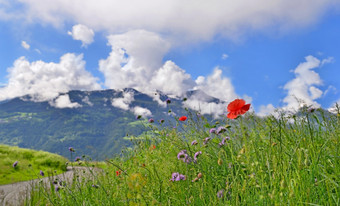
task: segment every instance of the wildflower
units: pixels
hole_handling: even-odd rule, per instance
[[[17,166],[18,162],[19,161],[15,161],[13,164],[13,168],[15,168]]]
[[[149,121],[149,123],[153,123],[154,121],[155,120],[151,118],[147,121]]]
[[[166,100],[166,104],[170,104],[171,103],[171,99],[169,98],[167,99]]]
[[[68,148],[70,152],[75,152],[74,148],[72,147],[70,147]]]
[[[116,176],[119,176],[121,174],[121,170],[117,170],[119,171],[116,171]]]
[[[141,115],[137,115],[136,117],[137,121],[139,118],[140,120],[142,116]]]
[[[187,117],[185,116],[183,116],[179,118],[179,121],[186,121],[187,119]]]
[[[75,159],[75,162],[82,160],[81,159],[78,155]]]
[[[164,119],[162,119],[158,121],[161,123],[164,123]]]
[[[227,108],[228,112],[229,112],[227,116],[228,118],[233,119],[234,119],[240,115],[244,114],[249,110],[250,106],[250,104],[245,104],[245,101],[242,99],[236,99],[230,103]]]
[[[44,176],[44,173],[41,169],[40,171],[40,175],[43,176]]]
[[[57,193],[60,189],[60,187],[59,186],[55,186],[55,190]]]
[[[223,198],[224,193],[224,189],[222,189],[218,191],[217,196],[219,198]]]
[[[156,149],[156,146],[155,145],[151,145],[149,149],[150,151]]]
[[[230,137],[226,137],[224,138],[223,138],[221,142],[220,141],[219,145],[221,148],[224,144],[225,146],[226,141],[230,140]]]
[[[192,162],[192,158],[188,155],[186,150],[182,150],[178,153],[177,158],[180,160],[184,160],[182,161],[186,163],[190,163]]]
[[[211,128],[209,131],[209,133],[216,133],[216,128]]]
[[[216,129],[216,134],[220,134],[225,132],[226,130],[226,128],[224,127],[218,127],[217,131]]]
[[[206,137],[204,140],[203,144],[206,145],[209,141],[211,138],[210,137]]]
[[[195,140],[191,142],[191,145],[197,145],[198,144],[197,140]]]
[[[180,175],[177,171],[176,173],[172,173],[172,179],[171,177],[170,181],[176,181],[185,180],[186,179],[185,175],[181,174]]]
[[[218,159],[217,163],[218,161],[218,165],[220,165],[220,167],[223,163],[222,159]]]
[[[194,160],[197,161],[197,157],[203,153],[201,151],[197,151],[199,152],[196,152],[194,156]]]
[[[98,188],[100,186],[93,184],[92,187],[94,188]]]
[[[203,175],[201,174],[203,173],[198,173],[197,177],[200,179],[200,177],[201,179]]]

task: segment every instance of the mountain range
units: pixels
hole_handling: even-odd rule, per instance
[[[137,136],[146,130],[142,123],[147,123],[148,117],[144,116],[140,119],[136,119],[136,110],[133,108],[138,108],[151,112],[156,124],[159,124],[159,120],[164,119],[166,123],[174,119],[169,113],[180,115],[187,114],[182,103],[182,99],[171,98],[171,104],[165,103],[169,97],[160,92],[154,94],[158,98],[158,102],[150,95],[145,94],[130,88],[122,90],[77,91],[70,91],[62,95],[67,95],[74,106],[71,108],[58,108],[49,101],[36,102],[32,100],[32,97],[28,96],[20,97],[4,101],[0,103],[0,143],[56,153],[64,156],[70,158],[69,146],[76,149],[76,155],[80,156],[85,154],[95,160],[103,160],[121,152],[122,148],[131,146],[131,142],[128,137],[132,135]],[[199,96],[212,102],[221,102],[220,100],[213,98],[201,91],[188,91],[186,95],[189,99],[192,95]],[[113,105],[114,98],[121,106]],[[126,94],[132,94],[132,97],[126,98]],[[159,102],[164,103],[162,106]]]

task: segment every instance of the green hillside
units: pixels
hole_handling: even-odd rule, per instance
[[[42,177],[40,171],[42,171],[46,177],[53,174],[59,174],[66,171],[66,165],[67,159],[59,155],[54,154],[42,151],[38,151],[5,145],[0,144],[0,185],[4,184],[8,184],[16,182],[34,179],[37,179],[38,177]]]

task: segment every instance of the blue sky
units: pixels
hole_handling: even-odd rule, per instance
[[[295,99],[301,99],[307,104],[316,107],[330,108],[340,100],[340,48],[340,2],[335,0],[313,1],[298,0],[293,3],[281,0],[268,2],[264,0],[250,1],[205,1],[161,1],[149,0],[141,2],[115,0],[111,1],[77,0],[72,4],[59,0],[51,2],[43,0],[0,0],[0,82],[2,86],[0,90],[0,100],[29,94],[35,97],[36,101],[58,101],[58,95],[73,89],[93,90],[110,88],[117,89],[132,87],[146,93],[152,93],[156,90],[160,90],[170,95],[181,96],[188,89],[200,89],[213,96],[229,102],[236,98],[243,98],[252,103],[252,108],[260,115],[268,114],[275,108],[282,108],[287,110],[298,109],[300,105]],[[197,98],[185,105],[194,108],[200,107],[207,113],[212,111],[225,113],[225,105],[216,105],[208,104],[206,99]],[[132,101],[131,95],[127,95],[126,99],[122,99],[123,108]],[[66,97],[62,105],[75,106]]]

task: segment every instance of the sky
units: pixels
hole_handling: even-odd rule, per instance
[[[200,109],[203,114],[213,114],[218,115],[226,113],[226,104],[237,98],[242,98],[252,105],[251,109],[261,116],[270,114],[277,108],[288,111],[293,111],[304,105],[331,109],[340,99],[340,0],[297,0],[293,1],[279,0],[244,0],[240,1],[224,0],[185,0],[100,0],[0,0],[0,101],[26,95],[30,95],[34,101],[49,101],[51,105],[61,108],[82,106],[71,101],[66,93],[71,90],[92,90],[134,88],[153,97],[160,105],[164,106],[164,102],[154,95],[157,90],[173,97],[182,97],[187,90],[200,89],[210,96],[223,100],[226,103],[211,103],[206,96],[197,94],[183,105],[195,109]],[[112,105],[122,109],[153,116],[147,108],[129,108],[130,103],[134,100],[132,93],[125,93],[123,97],[112,100]],[[83,101],[91,103],[89,99]]]

